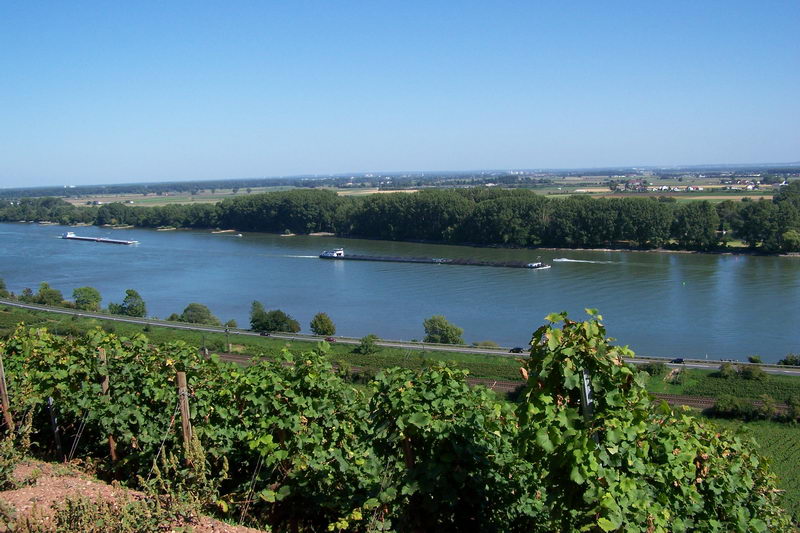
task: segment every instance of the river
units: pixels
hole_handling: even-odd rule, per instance
[[[371,333],[387,339],[423,339],[422,321],[437,313],[463,328],[466,342],[489,340],[508,346],[524,346],[548,313],[567,310],[574,319],[582,319],[586,306],[600,309],[610,335],[642,355],[738,359],[757,353],[766,362],[774,362],[790,352],[800,352],[800,258],[753,256],[591,251],[507,250],[304,236],[285,237],[269,234],[213,234],[209,231],[159,231],[140,229],[79,228],[4,222],[0,226],[0,274],[10,290],[19,294],[25,286],[35,290],[45,280],[69,298],[74,288],[89,285],[101,291],[105,304],[121,301],[127,288],[137,289],[147,303],[149,314],[163,318],[193,302],[204,303],[223,321],[235,319],[241,327],[247,327],[250,303],[259,299],[267,309],[280,308],[299,320],[305,332],[315,312],[327,312],[337,325],[337,334],[358,337]],[[355,254],[441,257],[533,261],[539,257],[553,267],[545,270],[418,264],[319,260],[318,253],[336,246]],[[58,237],[63,232],[141,241],[139,245],[129,246],[65,240]]]

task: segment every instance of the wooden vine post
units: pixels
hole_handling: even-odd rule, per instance
[[[186,372],[177,372],[177,379],[179,403],[182,425],[184,445],[188,448],[190,445],[192,438],[192,429],[190,419],[190,414],[188,398],[188,390],[186,376]]]
[[[106,373],[103,378],[101,386],[102,394],[105,396],[109,395],[109,388],[110,388],[106,353],[104,348],[99,348],[99,358],[103,366],[106,366]],[[109,449],[112,462],[116,462],[117,460],[116,443],[113,435],[108,435]]]
[[[63,451],[60,435],[60,429],[59,429],[57,416],[55,410],[55,402],[52,397],[48,397],[47,405],[50,418],[51,426],[53,433],[57,452],[59,456],[63,457],[64,462],[66,462],[66,456]]]
[[[10,433],[13,433],[15,426],[11,415],[4,369],[3,362],[2,350],[0,350],[0,401],[2,405],[3,416]]]

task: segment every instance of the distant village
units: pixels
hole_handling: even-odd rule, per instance
[[[705,191],[706,187],[698,185],[655,185],[644,178],[635,178],[618,181],[612,180],[609,186],[614,192],[700,192]],[[788,184],[786,180],[768,183],[764,182],[757,176],[741,178],[721,178],[719,182],[721,186],[709,186],[708,189],[735,191],[772,191]],[[704,179],[704,175],[678,177],[679,182],[684,178],[689,179]]]

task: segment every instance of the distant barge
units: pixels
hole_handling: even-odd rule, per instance
[[[318,256],[323,259],[346,260],[388,262],[411,263],[456,265],[469,266],[484,266],[513,268],[536,269],[547,269],[551,266],[540,262],[505,261],[501,262],[497,261],[484,261],[469,259],[459,259],[415,257],[379,256],[353,255],[345,255],[344,250],[341,248],[325,251]]]
[[[61,239],[64,239],[95,242],[102,243],[116,244],[129,245],[134,245],[139,243],[139,241],[132,240],[128,240],[112,239],[100,237],[93,237],[79,236],[72,232],[66,232],[61,235]]]

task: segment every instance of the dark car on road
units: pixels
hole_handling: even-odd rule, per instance
[[[325,339],[324,340],[329,343],[335,343],[336,341],[337,340],[333,337],[325,337]]]
[[[670,361],[670,363],[675,364],[684,364],[684,359],[682,358],[675,358]]]
[[[510,350],[510,353],[522,353],[525,351],[524,348],[520,347],[515,347]]]
[[[268,332],[262,332],[261,331],[260,336],[265,336],[267,337],[272,335]]]

